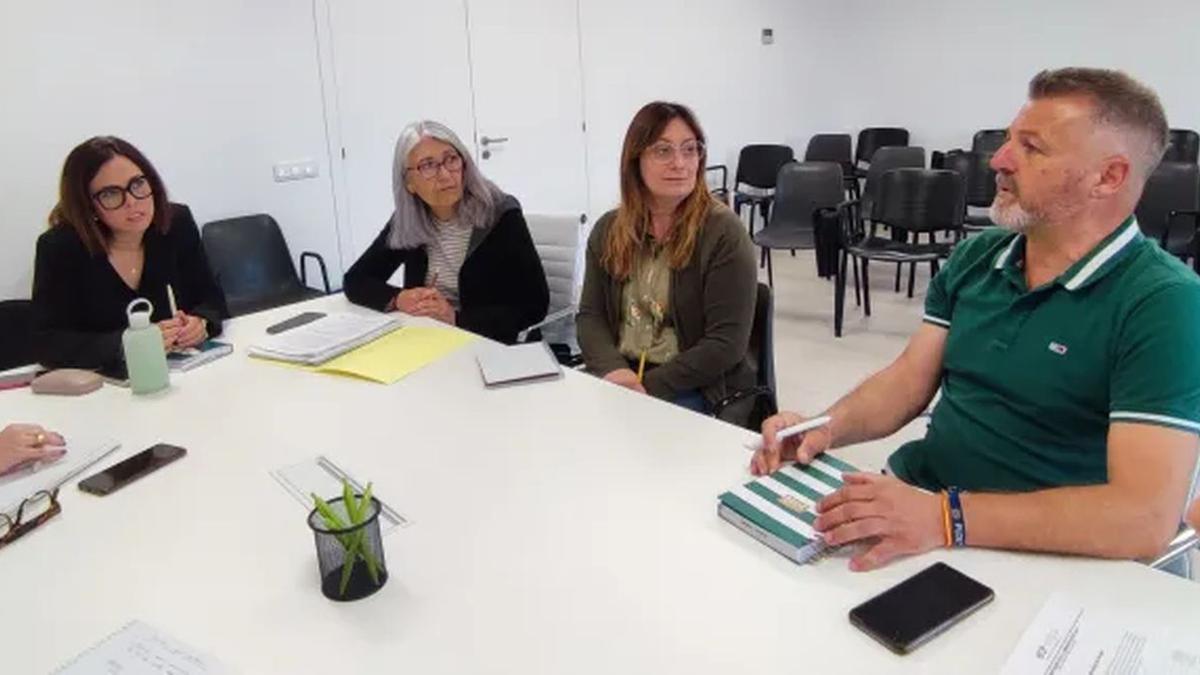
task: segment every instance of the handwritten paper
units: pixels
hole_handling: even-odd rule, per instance
[[[158,631],[145,623],[134,620],[56,672],[62,675],[232,675],[233,671],[228,669],[213,658]]]

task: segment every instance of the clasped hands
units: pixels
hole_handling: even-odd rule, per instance
[[[205,320],[198,316],[188,314],[178,310],[172,318],[156,322],[162,334],[164,350],[168,351],[195,347],[207,339],[207,328]]]
[[[863,473],[848,473],[843,476],[844,486],[817,502],[814,527],[829,545],[834,546],[860,542],[865,545],[849,562],[853,571],[865,571],[877,568],[900,556],[917,554],[944,546],[945,540],[940,496],[909,485],[891,476]],[[812,430],[802,435],[779,440],[775,435],[782,429],[803,422],[805,418],[793,412],[783,412],[763,421],[763,448],[755,453],[750,466],[751,472],[756,476],[770,473],[778,469],[784,461],[798,461],[806,465],[832,445],[833,432],[829,425]]]
[[[456,325],[456,315],[452,306],[439,290],[433,287],[420,287],[399,291],[394,300],[395,308],[404,313],[415,316],[428,317],[449,325]]]

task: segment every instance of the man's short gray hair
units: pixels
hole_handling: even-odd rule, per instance
[[[432,120],[421,120],[410,124],[401,131],[396,143],[393,165],[393,189],[395,205],[388,244],[391,249],[406,249],[428,244],[433,240],[435,224],[432,212],[420,197],[408,191],[406,185],[407,157],[412,150],[423,138],[432,138],[451,145],[462,158],[463,195],[457,211],[458,222],[484,230],[493,224],[496,205],[503,195],[496,186],[482,176],[470,152],[455,133],[445,125]]]
[[[1053,70],[1042,70],[1029,83],[1029,96],[1031,100],[1061,96],[1086,96],[1092,100],[1095,110],[1095,123],[1114,127],[1134,134],[1138,141],[1131,150],[1135,156],[1129,158],[1134,162],[1137,173],[1145,179],[1160,162],[1168,141],[1169,127],[1163,107],[1157,95],[1153,90],[1121,71],[1093,68],[1070,67]]]

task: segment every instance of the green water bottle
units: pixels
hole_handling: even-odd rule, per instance
[[[161,330],[150,321],[153,309],[152,303],[144,298],[137,298],[127,305],[128,328],[122,334],[122,342],[131,390],[134,394],[149,394],[166,388],[169,384],[168,369]],[[140,304],[145,304],[145,311],[135,311],[135,307]]]

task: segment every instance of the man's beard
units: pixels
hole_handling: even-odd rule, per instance
[[[997,187],[997,192],[992,204],[989,209],[989,218],[1000,228],[1019,233],[1024,233],[1035,225],[1045,220],[1045,215],[1040,209],[1031,209],[1022,205],[1015,181],[1009,176],[999,172],[996,177]]]
[[[1022,207],[1015,193],[1010,193],[1011,201],[1007,204],[1001,205],[999,198],[995,199],[989,209],[989,218],[998,226],[1003,229],[1019,233],[1024,233],[1032,226],[1041,220],[1036,214]]]

